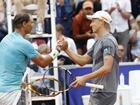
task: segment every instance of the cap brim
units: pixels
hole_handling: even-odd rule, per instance
[[[87,19],[91,20],[97,18],[99,18],[94,15],[87,15],[87,17],[86,15]]]
[[[91,20],[94,19],[101,19],[96,15],[87,15],[87,17],[86,15],[87,19]],[[100,20],[102,20],[110,25],[111,23],[102,19]]]

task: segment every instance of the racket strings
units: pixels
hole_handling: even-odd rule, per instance
[[[70,84],[66,82],[68,81],[67,80],[65,81],[67,86],[66,88],[63,87],[62,82],[62,81],[55,79],[55,81],[56,81],[60,84],[57,86],[61,86],[59,88],[59,90],[57,90],[54,88],[49,88],[50,91],[55,92],[59,92],[60,93],[65,92],[71,89],[73,87],[68,85]],[[50,68],[46,70],[43,76],[43,81],[44,85],[45,83],[44,79],[45,80],[44,78],[47,77],[46,75],[48,71],[53,69],[56,68],[59,70],[57,71],[61,71],[62,70],[66,72],[67,75],[68,73],[70,77],[72,74],[69,70],[69,69],[64,68],[60,67],[50,67]],[[65,77],[64,79],[66,79]],[[63,80],[63,82],[64,82],[64,81]],[[47,86],[46,85],[46,87],[47,87]]]
[[[68,87],[64,88],[61,81],[54,78],[56,77],[49,75],[48,76],[48,72],[51,70],[54,70],[55,68],[59,70],[57,71],[63,70],[72,78],[73,78],[73,82],[75,79],[75,78],[72,77],[72,73],[67,69],[60,67],[51,67],[47,69],[46,70],[43,74],[43,77],[30,82],[31,83],[27,83],[23,82],[22,84],[22,88],[26,90],[29,90],[37,95],[41,96],[52,97],[56,96],[61,93],[64,92],[66,92],[72,88],[73,88],[70,84],[69,86],[69,82],[68,84],[66,79],[65,81],[67,86]],[[57,88],[56,90],[55,85],[59,87]],[[44,91],[48,91],[48,93],[44,92]],[[40,89],[43,89],[43,92],[42,90]]]

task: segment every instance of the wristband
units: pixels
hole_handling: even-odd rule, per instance
[[[59,55],[60,51],[56,50],[54,50],[49,54],[52,58],[53,59],[54,59]]]

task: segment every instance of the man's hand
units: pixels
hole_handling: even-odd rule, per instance
[[[68,47],[68,42],[67,42],[65,37],[61,38],[61,40],[58,40],[57,44],[57,48],[61,49],[59,50],[64,50],[65,51]]]
[[[86,79],[85,81],[84,76],[77,76],[75,81],[71,84],[72,87],[76,87],[85,86]]]

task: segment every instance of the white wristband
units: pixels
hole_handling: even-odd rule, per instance
[[[58,56],[60,52],[58,50],[54,50],[49,54],[52,58],[53,59],[54,59]]]

